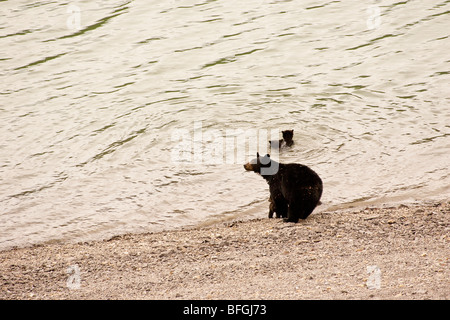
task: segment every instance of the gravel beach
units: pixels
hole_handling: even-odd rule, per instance
[[[449,244],[449,223],[450,201],[438,203],[313,213],[309,218],[296,224],[265,218],[254,220],[223,223],[212,226],[154,233],[117,236],[107,240],[78,243],[46,244],[25,248],[17,248],[0,252],[0,299],[286,299],[450,299]]]

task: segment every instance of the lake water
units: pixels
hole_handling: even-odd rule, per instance
[[[0,122],[0,249],[45,242],[99,239],[122,233],[156,231],[228,220],[266,217],[268,212],[268,186],[262,178],[243,169],[243,163],[255,156],[255,152],[267,153],[267,140],[278,137],[284,129],[294,129],[294,146],[273,156],[283,162],[296,162],[308,165],[320,175],[324,183],[323,203],[315,212],[355,206],[448,199],[450,195],[450,1],[294,1],[258,0],[249,1],[213,0],[134,1],[8,1],[0,3]]]

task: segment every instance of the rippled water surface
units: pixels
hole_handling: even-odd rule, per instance
[[[324,193],[319,211],[352,205],[448,199],[450,192],[450,38],[450,1],[288,1],[264,0],[242,1],[218,0],[135,1],[8,1],[0,3],[0,122],[0,248],[51,241],[90,240],[127,232],[153,231],[237,218],[265,217],[268,210],[268,186],[262,178],[243,170],[242,162],[254,157],[255,151],[267,152],[266,140],[278,137],[282,130],[294,129],[294,147],[279,152],[279,161],[304,163],[317,171],[324,181]]]

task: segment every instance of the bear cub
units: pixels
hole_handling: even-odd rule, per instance
[[[278,217],[287,218],[283,221],[296,223],[300,219],[306,219],[312,212],[319,203],[323,189],[322,181],[318,174],[308,167],[304,165],[295,163],[283,164],[270,159],[269,153],[262,158],[257,152],[257,157],[244,165],[245,170],[254,172],[259,174],[268,182],[270,193],[269,218],[273,217],[274,211]]]
[[[282,133],[283,139],[278,140],[278,148],[287,147],[291,147],[293,144],[294,143],[293,138],[293,134],[294,130],[283,130]],[[277,147],[276,144],[277,140],[270,140],[269,143],[272,148],[276,148]]]

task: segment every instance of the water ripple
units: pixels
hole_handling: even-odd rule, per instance
[[[449,59],[447,54],[449,1],[403,1],[369,4],[356,1],[237,1],[153,2],[120,0],[112,2],[58,3],[54,2],[2,3],[1,55],[0,140],[0,248],[52,240],[84,240],[128,232],[154,231],[224,219],[266,216],[268,185],[257,175],[244,172],[242,164],[257,152],[267,150],[267,140],[280,138],[282,129],[295,129],[294,146],[279,153],[279,161],[306,163],[320,174],[324,182],[323,211],[346,203],[355,205],[370,201],[424,200],[448,198],[450,181],[448,166],[450,123],[448,108]],[[70,4],[79,7],[80,29],[68,27]],[[368,23],[373,5],[380,10],[380,24],[371,28]],[[191,161],[177,162],[173,155],[180,147]],[[276,137],[267,138],[272,129]]]

